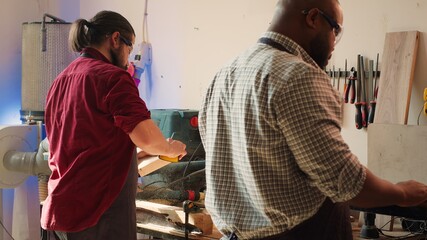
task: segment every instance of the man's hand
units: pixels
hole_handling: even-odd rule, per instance
[[[395,184],[383,179],[377,177],[368,169],[366,169],[366,178],[362,189],[357,196],[350,200],[350,205],[357,207],[366,208],[383,207],[393,205],[404,207],[410,207],[422,205],[427,206],[427,185],[413,180],[405,181]]]
[[[409,181],[400,182],[396,184],[401,190],[404,194],[404,198],[403,202],[398,204],[399,206],[406,207],[421,205],[423,205],[427,208],[427,185],[424,184],[413,180],[409,180]]]
[[[185,149],[186,149],[186,145],[180,141],[172,139],[173,138],[168,138],[167,141],[169,144],[171,151],[170,150],[170,155],[165,155],[168,157],[169,157],[173,158],[178,156],[179,160],[181,160],[187,153]]]

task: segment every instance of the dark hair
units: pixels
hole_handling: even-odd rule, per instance
[[[80,52],[84,48],[90,45],[97,45],[103,42],[106,36],[114,32],[118,32],[126,38],[131,40],[131,35],[135,35],[135,32],[128,20],[118,13],[111,11],[101,11],[96,14],[93,18],[88,21],[84,19],[78,19],[72,24],[69,35],[69,45],[72,50],[76,52]]]

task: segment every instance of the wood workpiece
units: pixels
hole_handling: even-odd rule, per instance
[[[136,200],[137,214],[137,220],[149,211],[156,213],[161,216],[164,216],[165,220],[175,223],[185,224],[185,214],[182,207],[165,205],[141,200]],[[202,235],[189,234],[193,236],[191,239],[218,239],[222,236],[214,226],[210,216],[205,209],[201,208],[199,211],[189,214],[189,223],[197,227],[202,231]],[[142,223],[139,220],[138,226],[144,228],[169,234],[180,236],[184,236],[184,232],[177,229],[171,227],[166,224],[162,225],[163,224]]]
[[[166,161],[161,159],[157,156],[148,156],[138,159],[138,172],[141,177],[144,176],[145,176],[171,163],[170,161]]]
[[[374,123],[384,123],[407,124],[408,115],[412,89],[412,85],[417,54],[419,42],[419,37],[420,33],[417,31],[411,31],[407,32],[392,32],[386,34],[381,66],[381,74],[380,76],[377,103]]]

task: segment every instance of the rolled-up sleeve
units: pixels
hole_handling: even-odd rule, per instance
[[[296,162],[301,170],[307,175],[311,185],[316,187],[323,193],[334,201],[341,202],[352,199],[361,191],[366,175],[365,169],[351,151],[341,136],[341,99],[339,95],[331,86],[328,77],[317,69],[308,72],[305,66],[301,73],[296,75],[297,77],[289,80],[282,98],[277,104],[279,117],[285,135]],[[298,65],[295,70],[298,71]],[[289,104],[280,104],[284,102]]]
[[[124,132],[129,133],[135,128],[138,123],[145,120],[150,119],[150,114],[144,101],[140,98],[137,87],[135,85],[130,76],[121,74],[122,75],[115,75],[108,81],[111,86],[106,89],[110,89],[108,93],[105,98],[105,102],[108,108],[108,111],[113,114],[114,120],[114,125],[122,129]]]

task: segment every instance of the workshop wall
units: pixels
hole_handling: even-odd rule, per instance
[[[148,2],[148,39],[153,45],[153,61],[152,70],[153,86],[151,97],[146,100],[150,108],[199,108],[204,90],[219,67],[253,44],[269,25],[276,2],[276,0],[218,0],[214,1],[182,0],[177,1],[157,0]],[[403,2],[398,0],[360,1],[340,0],[344,11],[344,35],[341,41],[336,47],[334,54],[327,68],[343,69],[346,58],[349,68],[356,65],[357,53],[375,61],[376,53],[380,53],[380,68],[385,35],[388,32],[417,30],[421,32],[421,36],[413,88],[408,124],[416,124],[419,111],[423,104],[422,93],[427,84],[427,68],[423,68],[426,63],[426,43],[425,32],[427,32],[426,16],[427,0],[411,0]],[[89,17],[102,8],[113,9],[123,13],[132,23],[137,33],[137,42],[141,42],[144,7],[144,0],[129,0],[121,3],[111,0],[105,0],[101,7],[95,0],[83,5],[80,13],[84,17]],[[343,136],[362,163],[367,164],[367,138],[366,129],[356,130],[354,122],[354,105],[344,104]],[[421,124],[427,120],[421,115]]]
[[[153,59],[152,72],[153,88],[149,99],[145,99],[150,108],[187,108],[198,109],[205,89],[217,70],[228,61],[254,43],[269,25],[276,2],[275,0],[148,0],[148,39],[153,48]],[[360,54],[375,60],[376,54],[380,52],[380,64],[386,32],[417,30],[421,32],[408,124],[416,124],[419,111],[423,103],[422,97],[424,88],[427,87],[427,54],[426,49],[427,15],[427,0],[378,0],[374,1],[362,0],[357,1],[341,0],[341,4],[344,10],[344,36],[336,48],[328,68],[344,68],[344,62],[347,58],[349,68],[356,65],[356,55]],[[19,123],[21,63],[21,26],[23,22],[40,21],[45,12],[69,21],[73,21],[80,17],[88,19],[101,9],[113,10],[121,13],[130,20],[137,33],[137,43],[142,41],[142,24],[144,13],[144,0],[87,0],[83,1],[51,0],[1,0],[2,6],[0,12],[2,19],[0,26],[3,35],[0,47],[0,118],[0,124]],[[358,156],[363,164],[367,164],[367,137],[366,130],[356,130],[354,126],[354,105],[344,104],[343,135],[353,152]],[[10,190],[5,190],[0,198],[3,202],[4,209],[10,209]],[[420,124],[425,124],[427,119],[421,114]]]
[[[415,70],[408,121],[408,125],[416,125],[418,116],[423,104],[423,92],[425,87],[427,87],[427,66],[426,51],[427,41],[426,37],[427,27],[427,16],[425,15],[427,8],[427,1],[423,0],[419,1],[413,0],[406,1],[390,0],[370,1],[366,0],[358,1],[342,0],[341,3],[344,10],[344,26],[345,32],[342,40],[336,47],[335,51],[328,68],[332,68],[333,65],[343,68],[345,59],[348,59],[349,66],[356,66],[357,54],[361,54],[371,59],[375,60],[377,52],[380,54],[380,69],[385,36],[386,32],[413,31],[415,30],[420,31],[420,39]],[[351,148],[359,157],[362,163],[367,163],[366,130],[356,130],[354,122],[354,106],[349,104],[345,104],[344,111],[343,136],[348,142]],[[426,124],[426,117],[421,114],[420,121],[421,126]]]
[[[153,55],[152,75],[153,81],[153,89],[150,98],[146,100],[150,108],[199,108],[202,94],[206,85],[220,66],[256,41],[258,37],[268,25],[275,5],[276,0],[218,0],[214,1],[182,0],[177,1],[163,0],[148,1],[148,11],[148,41],[152,43]],[[101,6],[95,1],[84,2],[81,7],[81,16],[88,19],[101,9],[110,9],[124,14],[132,23],[137,33],[136,43],[142,42],[142,28],[145,5],[145,0],[130,0],[118,2],[113,0],[104,0]]]

